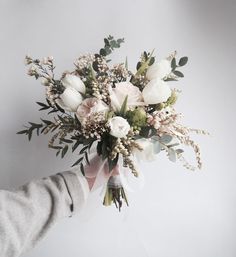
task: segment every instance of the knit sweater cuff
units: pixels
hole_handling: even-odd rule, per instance
[[[90,192],[88,183],[85,177],[78,170],[73,172],[73,168],[72,170],[58,173],[59,176],[60,174],[64,178],[67,189],[72,201],[71,208],[71,214],[73,215],[79,212],[85,206],[89,193]]]

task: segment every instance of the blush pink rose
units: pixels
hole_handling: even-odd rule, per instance
[[[104,113],[104,115],[109,109],[108,105],[101,100],[98,99],[94,97],[90,98],[88,98],[82,101],[82,102],[79,106],[76,112],[77,117],[80,121],[81,123],[86,117],[90,116],[95,113]]]

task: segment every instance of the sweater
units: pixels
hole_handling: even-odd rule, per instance
[[[87,197],[89,193],[89,187],[87,181],[80,172],[71,170],[62,172],[45,178],[36,180],[36,179],[29,182],[15,190],[8,191],[6,190],[0,190],[0,257],[17,257],[35,246],[47,233],[54,224],[62,218],[71,217],[80,211],[86,202]]]

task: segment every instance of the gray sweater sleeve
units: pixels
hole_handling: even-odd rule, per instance
[[[70,217],[80,211],[86,201],[89,191],[89,187],[87,181],[80,172],[75,172],[71,171],[67,171],[45,178],[34,180],[13,191],[0,190],[0,257],[17,257],[35,246],[38,241],[43,238],[52,226],[60,219],[66,217]]]

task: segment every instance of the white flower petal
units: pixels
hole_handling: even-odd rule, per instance
[[[64,78],[63,77],[61,81],[63,85],[63,86],[67,88],[67,87],[71,87],[75,89],[76,90],[81,93],[85,93],[85,86],[83,82],[78,76],[71,74],[66,74]]]
[[[142,92],[145,104],[156,104],[164,102],[171,96],[171,90],[166,81],[165,83],[163,80],[158,79],[156,80],[151,80],[145,87]]]
[[[147,71],[146,76],[149,80],[158,79],[162,79],[170,73],[172,69],[171,68],[171,64],[169,60],[165,59],[164,59],[159,62],[155,63],[149,67]]]
[[[110,118],[108,122],[110,129],[110,134],[115,137],[120,138],[121,138],[125,137],[128,133],[130,129],[130,126],[126,119],[123,118],[119,116],[114,116],[116,117]]]
[[[58,103],[62,108],[70,111],[75,112],[82,101],[82,97],[80,93],[73,88],[69,87],[64,90],[64,91],[60,96],[61,101],[58,101]],[[59,104],[63,103],[62,104],[62,105]]]

